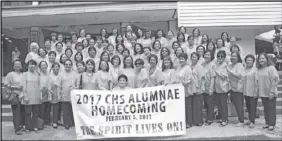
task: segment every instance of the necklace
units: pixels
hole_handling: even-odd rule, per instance
[[[92,77],[94,73],[90,73],[90,76],[88,72],[86,72],[87,78],[88,76],[88,81],[91,81]]]

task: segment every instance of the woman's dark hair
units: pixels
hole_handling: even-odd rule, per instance
[[[74,57],[74,59],[77,63],[77,61],[82,61],[83,59],[83,54],[81,52],[77,52]],[[77,58],[76,58],[79,53],[81,56],[81,60],[77,60]]]
[[[159,33],[161,30],[162,34],[162,37],[165,37],[165,34],[162,29],[157,29],[157,30],[156,34],[155,39],[159,39],[158,35],[158,31]]]
[[[129,55],[130,53],[129,49],[125,48],[124,49],[122,52],[122,55],[125,51],[129,51],[128,52]]]
[[[203,34],[202,37],[205,36],[207,36],[207,44],[209,41],[210,40],[208,35],[207,34]],[[203,45],[203,40],[202,43]]]
[[[169,59],[170,63],[170,68],[168,69],[173,69],[173,64],[172,60],[170,56],[165,56],[167,57],[164,57],[162,64],[162,70],[163,72],[166,68],[164,64],[164,60],[167,59]]]
[[[197,52],[192,52],[190,56],[192,60],[192,56],[195,55],[196,55],[198,60],[199,60],[200,56]]]
[[[121,60],[119,56],[118,55],[114,55],[111,59],[111,64],[114,65],[113,62],[114,59],[118,58],[119,62],[118,65],[122,64],[121,63]]]
[[[144,47],[143,50],[148,49],[151,51],[151,48],[149,47]]]
[[[123,78],[127,81],[126,82],[128,81],[128,77],[126,75],[123,74],[119,75],[118,80],[118,81],[122,78]]]
[[[217,38],[219,39],[216,39],[216,46],[218,49],[218,41],[221,40],[222,40],[223,44],[223,47],[225,47],[225,43],[221,38]]]
[[[183,42],[185,42],[186,41],[184,33],[177,33],[177,42],[179,42],[179,36],[182,35],[183,37],[182,43]]]
[[[274,64],[273,62],[266,53],[262,53],[258,55],[257,60],[257,68],[259,69],[263,68],[262,67],[259,62],[260,55],[261,56],[265,56],[265,57],[267,61],[267,66],[275,65]]]
[[[230,47],[230,51],[231,53],[233,48],[238,48],[239,53],[240,51],[240,49],[238,45],[236,44]]]
[[[135,65],[139,64],[144,65],[144,60],[140,58],[139,58],[135,60],[134,65]]]
[[[59,63],[64,64],[64,62],[62,60],[63,55],[67,55],[65,53],[63,54],[61,54],[59,61]]]
[[[194,36],[190,35],[187,37],[187,41],[191,39],[192,37],[194,40]]]
[[[67,61],[71,62],[71,65],[73,65],[73,63],[71,59],[67,59],[64,63],[65,66],[66,62],[69,62]]]
[[[71,54],[73,54],[73,52],[71,48],[66,48],[65,51],[65,55],[67,51],[71,51]]]
[[[58,44],[61,44],[63,48],[63,43],[62,42],[58,42],[59,43],[55,43],[57,44],[55,45],[57,49]]]
[[[126,64],[125,61],[127,58],[131,58],[132,62],[131,64],[131,68],[134,68],[133,61],[133,60],[132,56],[128,55],[129,56],[125,56],[123,60],[123,62],[124,66],[122,67],[126,68]]]
[[[121,34],[117,34],[117,35],[115,39],[115,43],[118,43],[117,37],[120,36],[121,36],[122,40],[121,41],[122,45],[124,42],[123,35]]]
[[[178,58],[182,58],[181,57],[185,59],[187,62],[188,56],[186,53],[181,53],[178,57]]]
[[[168,56],[170,56],[171,52],[170,51],[167,47],[163,47],[160,52],[160,58],[162,61],[165,56],[163,56],[162,52],[164,52],[162,51],[166,49],[168,53]]]
[[[197,29],[199,31],[199,37],[201,35],[200,32],[201,33],[199,29],[198,28],[194,28],[192,31],[192,36],[194,36],[194,33]]]
[[[89,45],[89,41],[87,39],[83,39],[85,40],[81,40],[83,41],[81,42],[84,49],[85,48],[88,47]],[[84,46],[83,42],[87,42],[87,46],[85,47]]]
[[[39,66],[40,70],[43,62],[44,63],[47,65],[48,68],[48,63],[47,62],[43,60],[43,61],[40,62],[38,66]]]
[[[101,60],[99,64],[99,66],[98,70],[102,70],[101,67],[101,63],[104,62],[107,64],[106,72],[109,72],[109,65],[107,61],[105,61]]]
[[[88,50],[88,55],[90,51],[93,50],[94,50],[96,55],[97,51],[96,51],[95,47],[89,47]]]
[[[160,46],[160,50],[162,48],[161,43],[159,40],[155,40],[152,45],[152,48],[155,49],[157,49],[155,47],[155,43],[158,42],[159,42]]]
[[[84,47],[82,43],[83,42],[78,42],[75,44],[75,48],[77,51],[78,46],[81,46],[83,50],[84,48]]]
[[[140,28],[137,29],[137,35],[136,33],[137,39],[139,39],[144,36],[144,31]],[[142,31],[142,35],[140,36],[138,32],[139,30]]]
[[[178,30],[180,34],[181,27],[182,28],[184,28],[186,34],[186,32],[187,32],[185,27],[184,26],[180,26]]]
[[[29,64],[37,66],[37,62],[34,60],[32,59],[27,62],[27,66],[31,65]]]
[[[85,68],[85,63],[82,61],[77,61],[76,64],[77,67],[79,65],[77,64],[82,64]]]
[[[51,54],[54,54],[55,58],[56,56],[57,55],[55,51],[50,51],[48,54],[49,57]]]
[[[217,52],[217,56],[221,56],[220,55],[224,58],[226,58],[226,52],[224,50],[220,50]]]
[[[12,71],[16,71],[14,70],[14,66],[16,62],[20,62],[22,66],[23,63],[18,59],[12,62]],[[20,72],[23,72],[23,65],[22,68],[21,67]]]
[[[48,52],[45,48],[41,47],[38,49],[38,54],[40,57],[40,50],[43,49],[45,53],[45,57],[48,53]]]
[[[180,43],[178,41],[174,41],[172,44],[172,48],[174,44],[178,44],[179,47],[181,47]]]
[[[249,54],[245,57],[244,61],[246,62],[248,58],[251,58],[253,61],[254,64],[255,60],[255,56],[251,54]]]
[[[110,57],[108,52],[107,51],[103,51],[100,56],[100,60],[104,60],[102,59],[103,55],[107,53],[108,54],[108,58],[107,62],[110,62]]]
[[[242,63],[243,62],[241,56],[239,52],[235,52],[238,59],[237,63]],[[235,53],[231,53],[231,57],[232,55],[233,54]]]
[[[151,30],[148,30],[148,28],[145,32],[145,38],[143,39],[147,39],[151,38],[152,40],[152,34]],[[147,31],[148,32],[151,32],[151,34],[149,38],[146,36]]]
[[[211,62],[214,58],[214,53],[211,52],[213,51],[207,50],[204,52],[204,57],[206,53],[210,53],[211,55]]]
[[[148,57],[148,61],[150,64],[151,58],[155,58],[156,60],[156,65],[158,62],[158,56],[154,54],[152,54]]]
[[[123,47],[123,51],[125,48],[124,44],[117,43],[116,46],[116,51],[120,53],[118,50],[118,46],[121,45]],[[122,53],[122,52],[121,51],[121,53]]]
[[[94,74],[95,70],[95,64],[94,60],[90,59],[88,59],[85,64],[87,65],[89,62],[93,65],[92,73],[93,72]]]
[[[226,34],[227,36],[227,37],[226,41],[229,42],[230,42],[230,40],[229,36],[227,32],[222,32],[221,35],[221,39],[223,40],[222,36],[224,35],[222,34]]]
[[[178,48],[179,48],[183,51],[181,52],[184,53],[184,49],[183,48],[179,46],[179,47],[176,48],[174,52],[175,56]]]
[[[205,52],[205,47],[201,45],[197,46],[196,50],[197,52],[199,48],[202,47],[204,52]]]
[[[168,33],[171,32],[174,37],[174,32],[171,30],[169,30]],[[167,38],[167,35],[166,36]]]
[[[108,34],[107,29],[103,28],[100,30],[100,35],[102,38],[102,32],[104,29],[106,33],[105,38],[108,38]]]
[[[137,53],[136,46],[139,45],[141,49],[139,53],[139,54],[143,54],[144,50],[143,49],[143,45],[139,43],[136,43],[134,46],[134,55],[138,54]]]

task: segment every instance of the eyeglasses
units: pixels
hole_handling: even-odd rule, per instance
[[[224,56],[222,55],[217,55],[217,58],[224,58]]]

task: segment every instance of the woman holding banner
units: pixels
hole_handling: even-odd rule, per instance
[[[192,127],[192,107],[192,94],[193,96],[192,87],[192,71],[190,67],[190,66],[187,65],[187,61],[188,57],[186,53],[183,53],[179,55],[179,62],[180,66],[175,72],[175,83],[179,83],[183,84],[185,92],[185,106],[186,124],[186,128],[188,128]]]
[[[70,59],[67,59],[64,63],[65,70],[61,72],[59,79],[61,91],[60,96],[60,100],[62,108],[63,114],[63,120],[65,128],[66,129],[68,130],[72,124],[72,112],[71,103],[71,99],[70,94],[71,96],[71,90],[75,88],[75,84],[77,76],[77,71],[76,73],[73,69],[72,71],[73,63]],[[72,76],[74,77],[69,77]]]
[[[203,97],[204,95],[204,101],[207,111],[207,117],[205,121],[205,124],[208,125],[212,124],[213,120],[214,106],[214,85],[215,73],[212,68],[214,64],[213,60],[214,58],[213,54],[211,51],[207,50],[204,54],[205,63],[204,61],[202,64],[204,72],[204,77],[203,81],[204,85],[204,92]]]

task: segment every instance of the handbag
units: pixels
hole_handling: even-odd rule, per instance
[[[19,98],[18,94],[17,94],[12,90],[9,88],[5,87],[4,89],[5,89],[3,93],[2,92],[2,97],[3,99],[8,101],[11,105],[15,105],[18,104],[19,100]]]

